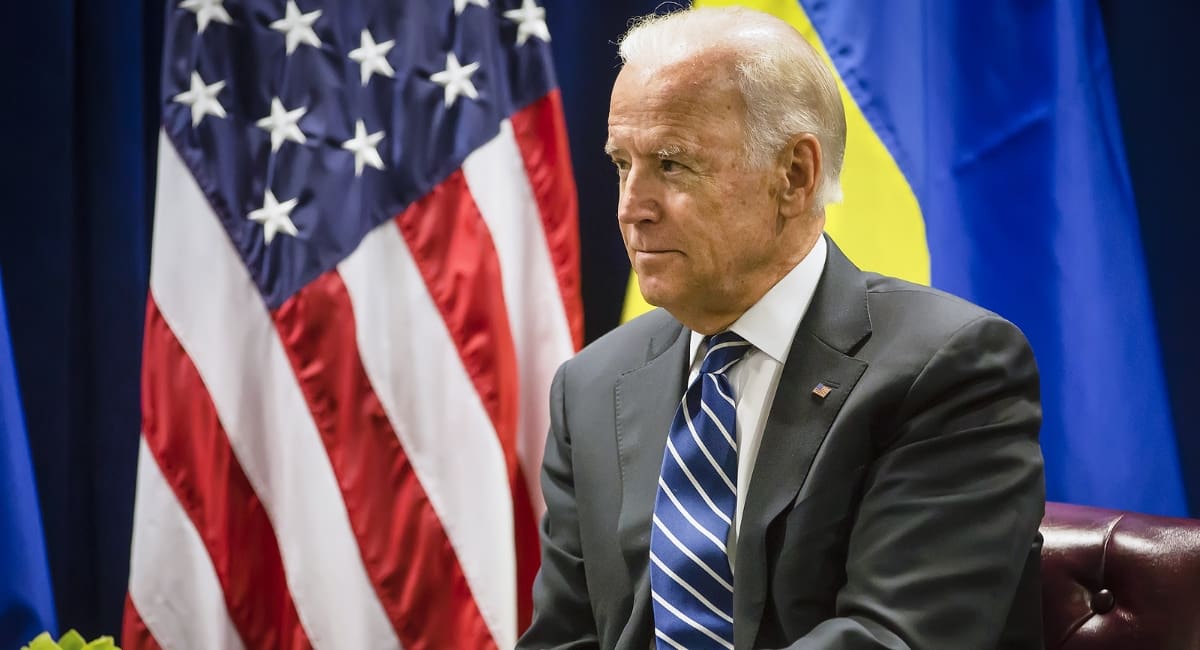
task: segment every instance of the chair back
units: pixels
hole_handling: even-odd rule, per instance
[[[1042,595],[1045,647],[1050,650],[1200,650],[1200,520],[1173,518],[1048,502],[1041,530],[1045,540],[1042,553]]]

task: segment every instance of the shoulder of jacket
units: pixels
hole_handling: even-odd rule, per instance
[[[613,329],[585,347],[567,362],[567,366],[582,366],[587,367],[600,365],[618,367],[626,366],[630,369],[644,365],[652,356],[665,350],[679,335],[683,326],[663,309],[655,309]]]

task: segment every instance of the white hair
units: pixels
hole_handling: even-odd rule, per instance
[[[817,205],[822,207],[841,200],[840,173],[844,157],[846,134],[845,114],[836,82],[828,66],[798,32],[784,21],[764,13],[740,7],[690,9],[636,18],[619,42],[619,54],[624,65],[649,69],[678,63],[707,52],[726,51],[732,55],[738,84],[746,105],[747,155],[752,166],[765,168],[773,162],[791,137],[801,133],[812,133],[820,143],[823,164],[816,195]]]

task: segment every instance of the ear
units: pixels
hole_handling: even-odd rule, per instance
[[[780,196],[780,215],[785,218],[792,218],[810,215],[817,211],[816,192],[819,185],[822,171],[822,153],[819,140],[812,133],[804,133],[793,137],[781,155],[781,161],[786,182]]]

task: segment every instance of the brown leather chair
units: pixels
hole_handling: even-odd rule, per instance
[[[1042,601],[1046,650],[1200,650],[1200,520],[1171,518],[1048,502],[1041,530],[1045,540],[1042,552]]]

